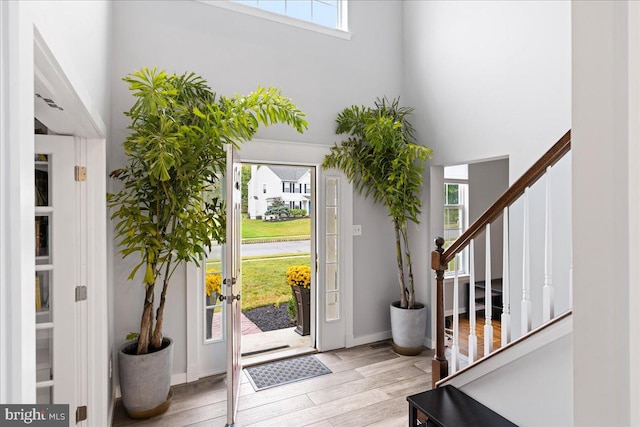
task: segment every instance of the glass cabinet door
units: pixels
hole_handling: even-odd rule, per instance
[[[34,160],[35,182],[35,279],[36,337],[36,371],[37,403],[42,404],[52,403],[53,376],[53,321],[52,310],[53,302],[51,298],[52,291],[51,287],[52,283],[51,279],[53,274],[52,254],[50,248],[52,210],[50,194],[50,154],[36,153]]]
[[[63,136],[35,135],[34,177],[34,202],[35,252],[34,281],[26,285],[35,287],[35,317],[36,338],[35,349],[36,403],[41,404],[74,403],[78,394],[78,371],[85,361],[80,357],[78,333],[83,323],[79,315],[82,305],[76,302],[76,287],[80,285],[79,239],[78,190],[75,179],[75,146],[73,137]]]

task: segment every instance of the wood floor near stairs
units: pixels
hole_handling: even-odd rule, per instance
[[[465,315],[461,315],[459,319],[459,343],[460,353],[465,356],[468,356],[468,347],[470,328],[469,318]],[[477,336],[478,348],[478,357],[484,357],[484,328],[486,320],[484,316],[478,315],[476,319],[475,334]],[[493,329],[493,336],[492,338],[494,351],[501,347],[501,322],[493,318],[491,322]],[[451,342],[449,341],[446,346],[451,346]],[[447,329],[447,333],[451,332]]]
[[[315,354],[333,373],[256,392],[243,374],[240,394],[237,426],[248,427],[262,426],[297,427],[306,426],[323,427],[374,426],[383,427],[406,426],[408,421],[408,404],[405,397],[431,389],[431,360],[434,351],[425,349],[421,355],[412,357],[400,356],[393,352],[388,344],[384,342],[383,346],[369,345]],[[174,397],[169,410],[163,415],[145,421],[135,421],[127,418],[121,405],[117,403],[114,415],[114,426],[162,426],[223,427],[226,422],[226,384],[223,376],[213,376],[192,383],[174,387]]]

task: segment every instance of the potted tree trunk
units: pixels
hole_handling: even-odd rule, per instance
[[[123,403],[131,417],[149,417],[167,409],[170,396],[170,381],[172,370],[172,340],[163,336],[164,312],[170,280],[178,265],[183,262],[199,263],[213,242],[225,242],[225,213],[223,201],[208,196],[224,172],[226,163],[225,144],[237,146],[255,136],[259,124],[287,123],[301,132],[307,126],[303,113],[277,90],[260,88],[246,96],[221,97],[212,92],[203,78],[192,73],[177,75],[146,67],[123,78],[135,98],[135,103],[125,115],[130,118],[130,133],[123,144],[127,159],[125,167],[112,171],[110,176],[121,183],[119,191],[107,195],[120,253],[124,256],[135,256],[137,262],[127,278],[141,280],[144,287],[139,332],[127,337],[134,340],[123,344],[119,353],[119,373]]]
[[[353,106],[344,109],[337,117],[337,134],[344,134],[349,137],[339,145],[335,144],[323,162],[323,168],[336,168],[342,171],[358,192],[366,197],[371,196],[376,203],[381,203],[386,207],[394,227],[399,294],[400,300],[390,303],[393,349],[400,354],[413,355],[422,352],[426,328],[426,307],[415,300],[414,282],[407,225],[410,221],[418,224],[421,211],[420,191],[422,184],[423,163],[433,154],[431,149],[415,143],[414,132],[408,118],[413,109],[400,106],[397,98],[391,101],[383,98],[376,100],[373,107]]]

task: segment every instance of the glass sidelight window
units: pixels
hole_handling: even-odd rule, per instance
[[[335,177],[326,177],[326,204],[325,208],[326,232],[326,298],[326,321],[337,320],[340,318],[340,291],[339,268],[339,234],[338,217],[339,211],[338,200],[338,192],[339,178]]]

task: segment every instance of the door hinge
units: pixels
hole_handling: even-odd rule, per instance
[[[76,410],[76,423],[87,420],[87,406],[78,406]]]
[[[75,181],[80,182],[86,181],[87,175],[87,168],[83,166],[75,166]]]
[[[77,286],[75,289],[75,301],[77,302],[87,300],[87,287],[85,286]]]

